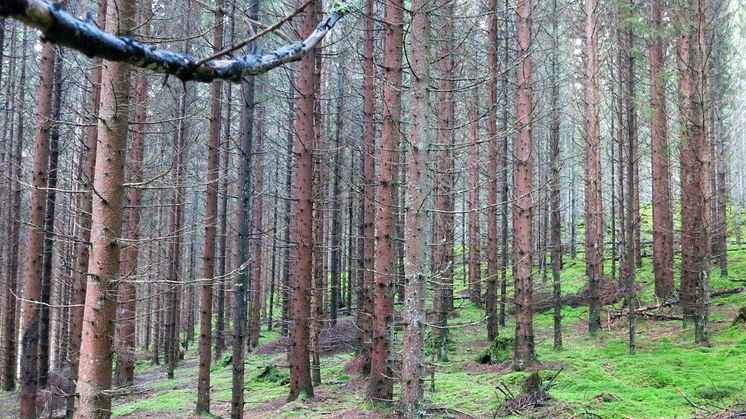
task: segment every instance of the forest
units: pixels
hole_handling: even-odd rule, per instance
[[[746,0],[0,0],[0,418],[425,418],[746,418],[746,140]]]

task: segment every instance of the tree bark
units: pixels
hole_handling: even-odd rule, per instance
[[[385,22],[384,48],[383,101],[380,164],[378,179],[378,196],[376,222],[373,328],[370,376],[368,387],[368,397],[375,401],[390,401],[393,396],[393,385],[389,354],[389,339],[393,316],[393,295],[397,271],[397,255],[396,228],[398,221],[398,186],[396,182],[399,161],[401,106],[403,25],[403,1],[393,0],[385,3],[384,18]]]
[[[430,5],[428,0],[415,0],[412,4],[413,14],[412,19],[410,68],[412,72],[411,101],[408,108],[411,120],[407,149],[406,220],[404,233],[406,248],[405,281],[405,295],[402,315],[403,321],[402,375],[401,388],[401,416],[408,419],[418,418],[424,416],[423,395],[424,355],[425,300],[426,282],[429,275],[427,271],[427,246],[430,217],[427,210],[430,191],[430,174],[427,166],[430,158],[430,148],[435,134],[432,130],[432,117],[430,107]]]
[[[513,276],[515,283],[514,299],[516,324],[515,341],[515,350],[512,368],[517,371],[529,368],[535,364],[532,300],[533,285],[532,280],[532,261],[531,263],[533,203],[532,199],[533,173],[532,111],[533,107],[531,44],[532,0],[519,0],[517,7],[517,51],[518,57],[517,80],[515,158],[514,191],[516,199],[513,205],[513,249],[514,253]]]
[[[586,272],[589,282],[589,333],[594,336],[600,329],[601,324],[600,315],[600,301],[598,291],[598,286],[603,274],[604,254],[603,230],[602,183],[601,174],[599,110],[598,67],[598,61],[596,53],[599,6],[598,0],[586,0],[584,9],[586,17],[585,28],[585,65],[584,104],[585,136],[584,140],[585,158],[585,200]]]
[[[294,274],[290,276],[291,298],[290,302],[291,320],[290,330],[291,338],[288,356],[290,367],[290,387],[288,400],[292,401],[301,396],[313,397],[308,347],[309,339],[310,296],[313,274],[313,207],[312,203],[313,177],[314,111],[315,96],[314,87],[314,68],[316,51],[312,50],[300,60],[296,88],[299,95],[296,105],[294,153],[296,157],[297,167],[295,171],[293,197],[296,203],[293,229],[296,243],[291,250],[291,264]],[[312,0],[299,25],[299,33],[310,33],[314,26],[314,16],[315,0]]]
[[[558,30],[559,20],[558,0],[553,0],[552,18],[551,23],[552,27],[551,80],[551,88],[550,99],[551,103],[550,140],[550,185],[551,263],[553,283],[553,348],[556,352],[562,350],[561,310],[562,306],[561,295],[561,267],[562,245],[561,237],[560,162],[560,122],[559,99],[559,79],[558,75],[559,57],[559,34]]]
[[[128,120],[130,84],[130,66],[122,63],[104,62],[98,130],[99,147],[97,148],[94,181],[95,194],[92,207],[91,249],[82,335],[80,368],[77,389],[80,395],[79,405],[74,413],[77,418],[95,418],[109,416],[111,409],[111,396],[104,392],[111,388],[112,370],[112,345],[116,306],[116,277],[119,272],[119,263],[124,191],[123,186]],[[107,7],[106,29],[118,30],[127,35],[134,22],[135,12],[134,1],[128,0],[110,1]]]
[[[205,208],[205,229],[203,267],[203,278],[209,281],[202,286],[200,305],[199,367],[199,372],[197,398],[195,413],[199,415],[210,412],[210,374],[212,335],[213,282],[215,278],[215,265],[218,200],[219,145],[220,141],[222,84],[214,81],[211,85],[211,107],[209,123],[209,134],[207,148],[207,186]],[[215,5],[213,44],[214,53],[220,51],[223,45],[223,0],[216,0]]]
[[[28,234],[26,251],[28,255],[24,278],[24,296],[21,374],[21,418],[32,418],[36,417],[36,403],[38,380],[38,360],[40,329],[40,316],[41,282],[44,253],[44,236],[46,189],[48,177],[49,147],[52,113],[52,103],[55,55],[55,47],[46,42],[42,47],[36,112],[37,126],[35,134],[32,180],[33,189],[30,200],[30,228]]]

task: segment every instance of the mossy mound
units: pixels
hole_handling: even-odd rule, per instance
[[[512,357],[514,349],[514,339],[509,337],[497,336],[489,347],[474,360],[481,364],[496,364],[504,362]]]

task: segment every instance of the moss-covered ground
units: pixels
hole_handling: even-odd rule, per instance
[[[586,307],[562,307],[564,350],[557,352],[552,349],[552,312],[538,313],[534,317],[537,356],[542,363],[542,376],[548,378],[561,369],[549,393],[554,400],[549,409],[525,412],[525,416],[540,415],[547,417],[662,418],[705,416],[746,402],[746,328],[730,324],[738,308],[746,304],[746,294],[742,293],[712,299],[712,345],[708,348],[694,345],[692,328],[683,328],[679,321],[639,320],[636,355],[629,355],[627,345],[627,323],[623,317],[605,326],[598,337],[587,336]],[[482,311],[466,300],[460,298],[457,303],[459,315],[451,320],[448,360],[430,369],[425,381],[427,405],[453,410],[441,410],[440,415],[467,414],[476,417],[492,417],[505,396],[495,388],[501,383],[518,393],[526,372],[510,372],[509,361],[499,365],[481,365],[474,361],[488,346]],[[317,387],[315,399],[284,404],[288,389],[283,380],[287,363],[283,353],[272,355],[249,355],[246,378],[246,409],[248,417],[378,417],[395,415],[395,407],[376,406],[365,400],[365,381],[354,371],[347,372],[345,366],[354,356],[350,352],[322,357],[322,385]],[[159,367],[139,365],[138,374],[149,379],[139,386],[140,393],[124,397],[115,403],[114,416],[142,417],[152,415],[167,417],[183,417],[192,414],[196,393],[196,353],[189,351],[174,380],[167,380]],[[219,415],[228,415],[231,395],[231,367],[215,366],[212,372],[213,411]],[[734,246],[729,249],[730,278],[720,278],[718,270],[713,270],[712,287],[716,289],[744,285],[741,279],[746,277],[746,249]],[[564,292],[577,292],[584,284],[582,259],[572,260],[568,258],[562,276]],[[637,274],[642,304],[653,304],[651,260],[647,257]],[[276,365],[280,368],[267,379],[257,379],[266,365]],[[500,332],[504,337],[513,335],[513,325],[510,318]],[[262,341],[269,342],[278,338],[277,332],[263,334]],[[537,290],[550,286],[538,280],[535,285]],[[457,276],[457,295],[461,294],[462,280]],[[665,311],[676,315],[676,307]]]

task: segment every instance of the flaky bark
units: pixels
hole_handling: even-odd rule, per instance
[[[426,279],[428,279],[427,264],[427,244],[429,232],[428,196],[430,192],[430,174],[427,168],[430,156],[430,148],[433,141],[432,119],[430,107],[430,0],[414,0],[412,4],[413,14],[412,18],[410,67],[413,76],[411,89],[412,93],[408,110],[411,120],[407,149],[406,218],[404,233],[406,246],[405,267],[405,290],[404,307],[402,312],[403,330],[401,397],[401,416],[408,419],[420,418],[424,415],[423,396],[425,303]]]
[[[515,283],[514,299],[516,324],[515,335],[515,352],[512,366],[514,370],[523,370],[532,366],[535,362],[532,301],[532,266],[531,262],[533,203],[531,192],[533,187],[533,149],[531,123],[533,102],[532,83],[531,32],[532,4],[530,0],[519,0],[517,7],[517,25],[516,29],[518,62],[517,75],[515,162],[514,187],[515,201],[513,205],[513,276]]]
[[[238,83],[245,76],[261,74],[286,63],[297,61],[312,51],[323,38],[351,8],[344,2],[338,1],[333,3],[331,13],[316,24],[303,41],[280,47],[266,54],[257,54],[253,52],[237,59],[226,59],[215,56],[205,59],[199,59],[191,55],[162,49],[99,29],[94,23],[77,19],[47,0],[5,0],[0,6],[0,16],[6,16],[20,21],[39,30],[47,41],[77,50],[88,56],[102,58],[109,61],[126,63],[158,73],[174,75],[182,80],[193,80],[201,82],[211,82],[217,79],[223,79]]]
[[[104,62],[98,129],[99,145],[97,149],[94,182],[94,195],[92,209],[91,251],[88,269],[89,273],[84,311],[79,378],[76,386],[81,399],[74,414],[78,418],[96,418],[109,416],[111,409],[111,396],[104,392],[111,388],[112,374],[112,345],[116,306],[116,278],[119,272],[120,242],[124,193],[123,186],[128,120],[130,84],[130,66],[122,63]],[[135,13],[134,0],[110,0],[107,8],[106,29],[128,31],[132,26]]]
[[[397,203],[398,188],[396,182],[399,159],[399,146],[401,111],[402,54],[403,34],[403,4],[401,0],[393,0],[385,2],[384,69],[383,102],[380,162],[378,181],[378,193],[376,223],[376,250],[375,255],[373,331],[370,377],[368,387],[368,397],[376,401],[388,401],[392,399],[393,389],[392,373],[389,363],[390,328],[393,320],[393,295],[397,270],[397,255],[396,228],[399,217]]]

